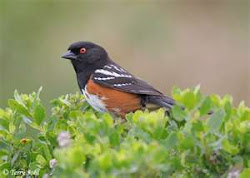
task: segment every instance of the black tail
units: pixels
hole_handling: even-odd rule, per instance
[[[148,103],[158,105],[158,106],[170,109],[172,109],[175,104],[175,102],[172,98],[162,95],[160,96],[148,95],[146,100],[147,102]]]

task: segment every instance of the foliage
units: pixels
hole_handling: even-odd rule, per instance
[[[200,93],[200,89],[197,86],[194,90],[188,89],[182,91],[176,87],[173,91],[173,96],[176,101],[185,107],[175,106],[170,113],[170,116],[165,115],[165,111],[161,109],[153,112],[145,111],[137,111],[126,116],[127,122],[121,124],[119,118],[113,117],[107,113],[101,114],[94,111],[79,93],[62,96],[52,101],[51,115],[47,113],[39,98],[40,91],[28,95],[19,93],[15,90],[14,98],[8,101],[9,108],[0,110],[0,177],[13,177],[17,175],[38,175],[38,177],[153,177],[231,177],[235,175],[242,178],[250,176],[250,109],[242,103],[236,108],[232,106],[232,99],[229,95],[222,98],[216,95],[204,96]],[[210,111],[214,112],[210,115],[206,114]]]

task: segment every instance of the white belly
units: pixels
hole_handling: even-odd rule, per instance
[[[85,97],[85,98],[90,105],[96,110],[100,112],[107,112],[105,105],[103,102],[97,95],[89,94],[85,86],[85,89],[82,89],[82,92]]]

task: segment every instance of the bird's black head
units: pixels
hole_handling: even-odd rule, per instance
[[[76,42],[70,45],[67,52],[61,58],[70,59],[76,71],[76,72],[80,72],[86,69],[87,68],[92,69],[96,68],[101,67],[106,64],[109,59],[108,56],[107,51],[106,53],[105,49],[98,45],[91,42],[87,42],[81,41],[80,42]]]

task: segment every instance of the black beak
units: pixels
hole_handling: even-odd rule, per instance
[[[70,51],[72,50],[68,50],[62,57],[63,58],[72,60],[76,60],[77,58],[77,56],[72,52]]]

